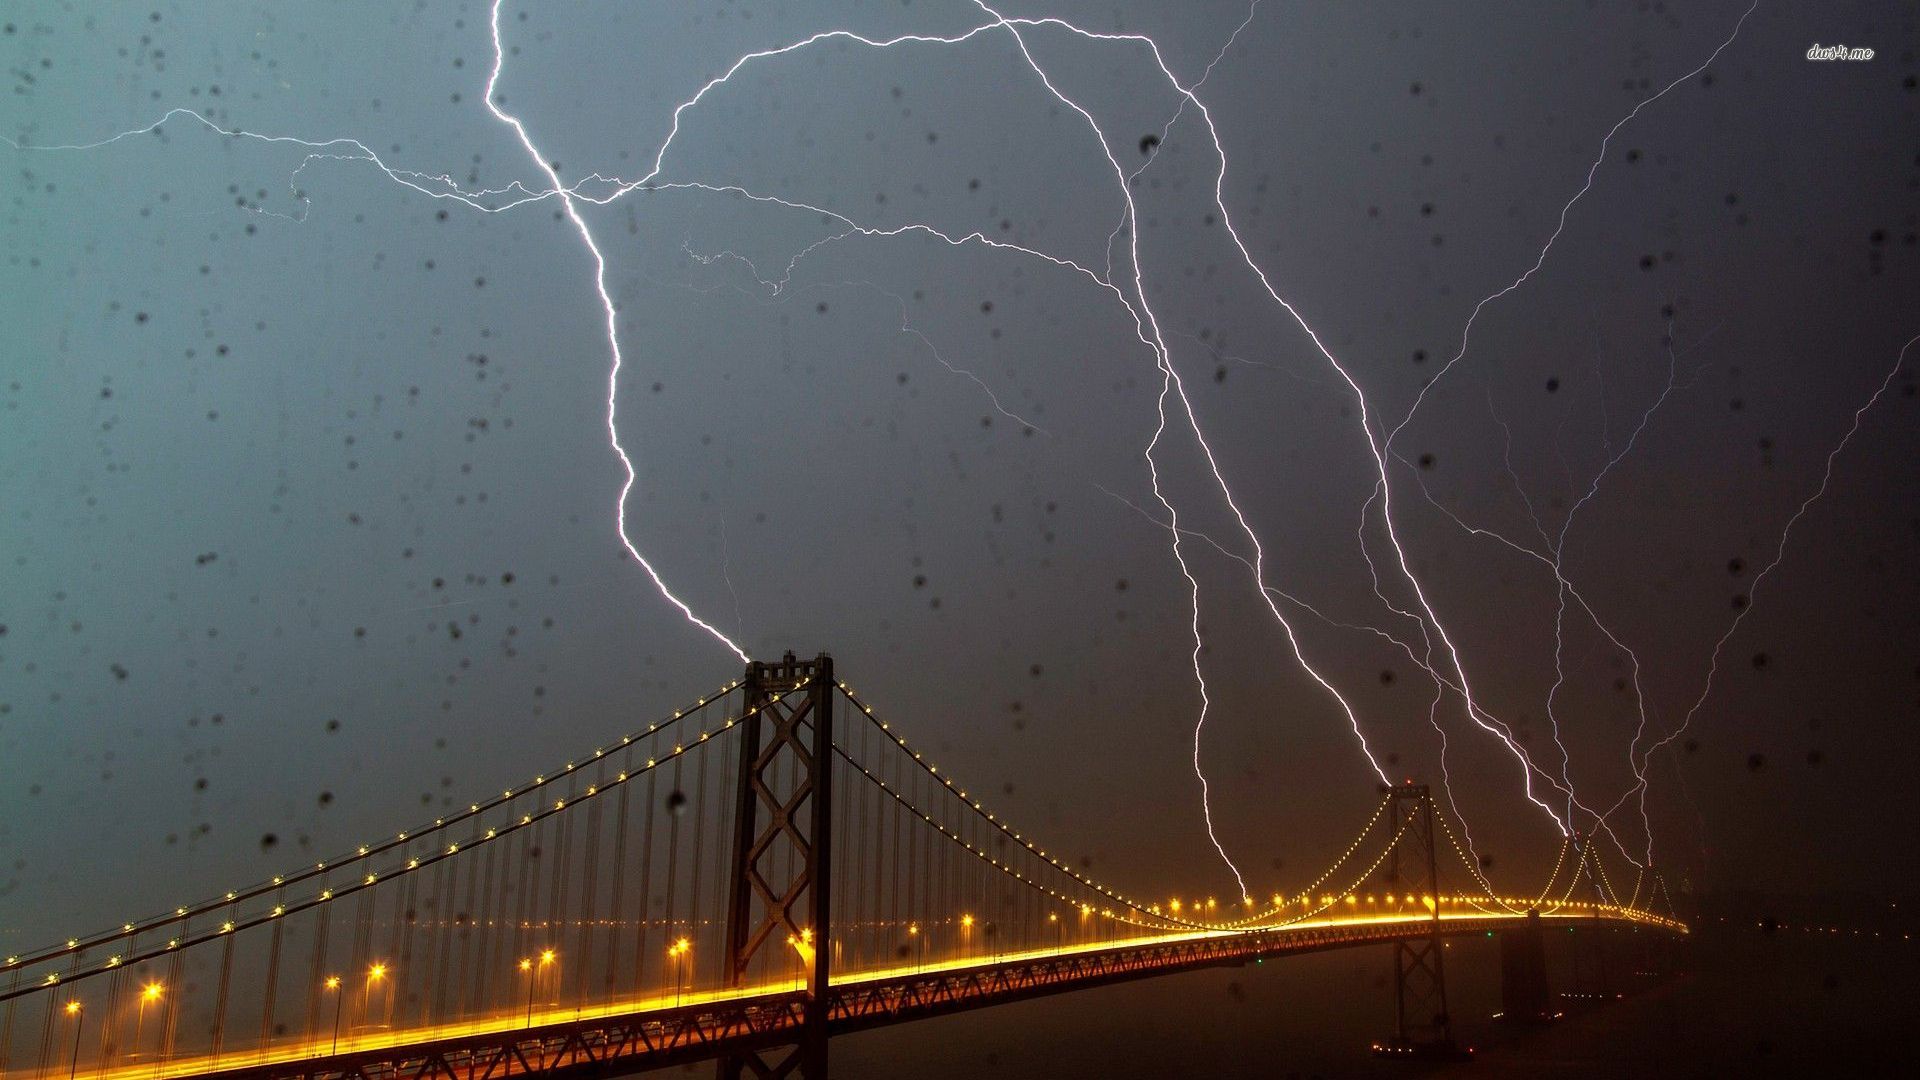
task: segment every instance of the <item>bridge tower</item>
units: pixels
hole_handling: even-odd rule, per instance
[[[1551,1021],[1555,1016],[1546,965],[1545,940],[1538,908],[1530,908],[1527,913],[1525,926],[1520,929],[1503,931],[1500,936],[1502,1018],[1514,1024],[1539,1024]]]
[[[1401,837],[1389,850],[1385,881],[1388,889],[1431,900],[1432,918],[1428,935],[1393,944],[1396,1009],[1396,1035],[1373,1045],[1378,1056],[1462,1059],[1469,1056],[1453,1040],[1446,988],[1440,916],[1441,886],[1438,875],[1432,797],[1427,785],[1409,783],[1382,789],[1388,800],[1387,835]]]
[[[1612,929],[1596,926],[1571,935],[1571,990],[1561,995],[1565,998],[1586,1003],[1599,1003],[1617,1000],[1624,996],[1619,978],[1620,960],[1616,955],[1617,935]],[[1601,877],[1596,871],[1599,851],[1592,845],[1592,835],[1575,832],[1570,839],[1580,855],[1575,867],[1576,879],[1584,874],[1587,879],[1593,903],[1607,903],[1611,899],[1601,887]]]
[[[833,694],[836,685],[830,655],[803,662],[789,652],[777,663],[749,661],[744,676],[740,765],[737,782],[726,935],[725,973],[728,987],[743,986],[755,958],[772,949],[784,960],[796,950],[806,966],[804,1017],[797,1041],[776,1043],[722,1056],[717,1066],[719,1080],[737,1080],[744,1076],[825,1080],[827,1072],[831,886]],[[783,880],[768,880],[770,871]]]

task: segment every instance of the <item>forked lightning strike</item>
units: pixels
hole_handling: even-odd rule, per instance
[[[521,119],[506,110],[497,91],[506,63],[499,16],[504,0],[494,0],[489,25],[494,56],[485,89],[487,111],[511,130],[549,186],[537,190],[515,181],[502,188],[464,190],[450,175],[395,169],[357,138],[311,140],[224,128],[192,109],[170,109],[155,123],[91,143],[28,147],[4,139],[17,149],[92,151],[152,131],[176,117],[189,117],[221,135],[307,149],[290,182],[316,161],[367,161],[405,188],[491,214],[554,198],[591,257],[610,361],[606,407],[606,436],[624,472],[614,519],[620,542],[666,600],[690,623],[745,661],[747,652],[677,595],[628,534],[626,504],[638,474],[618,431],[618,383],[625,362],[603,252],[578,204],[602,206],[636,191],[722,194],[820,215],[837,230],[794,253],[778,278],[753,278],[778,293],[788,286],[799,263],[824,246],[847,240],[924,236],[954,247],[975,245],[1035,259],[1092,282],[1118,300],[1133,321],[1135,336],[1153,355],[1161,377],[1154,430],[1143,451],[1152,490],[1165,518],[1141,512],[1166,530],[1190,599],[1191,664],[1202,704],[1193,729],[1192,761],[1210,841],[1248,897],[1249,885],[1215,831],[1207,776],[1200,760],[1201,740],[1212,706],[1202,662],[1200,584],[1182,549],[1185,538],[1196,537],[1247,567],[1260,600],[1284,633],[1295,661],[1338,704],[1374,776],[1388,782],[1352,704],[1309,659],[1279,600],[1283,599],[1331,625],[1367,631],[1395,645],[1434,680],[1435,692],[1428,719],[1440,736],[1442,777],[1446,777],[1446,732],[1436,712],[1448,693],[1459,695],[1468,721],[1500,742],[1521,768],[1524,793],[1566,837],[1576,831],[1576,812],[1612,837],[1609,816],[1637,793],[1645,825],[1646,760],[1685,731],[1712,689],[1712,670],[1698,701],[1671,733],[1641,749],[1648,723],[1644,703],[1629,757],[1637,782],[1605,813],[1591,810],[1574,792],[1570,761],[1552,710],[1565,674],[1556,648],[1556,680],[1546,699],[1562,761],[1558,778],[1536,765],[1508,726],[1476,699],[1464,659],[1414,570],[1395,519],[1392,476],[1395,440],[1414,418],[1429,391],[1465,357],[1472,328],[1482,309],[1519,289],[1541,269],[1580,200],[1590,191],[1613,138],[1643,110],[1710,66],[1734,41],[1757,4],[1748,7],[1707,60],[1642,101],[1608,130],[1579,190],[1562,206],[1556,226],[1524,273],[1474,305],[1461,332],[1460,348],[1395,424],[1377,423],[1365,390],[1299,310],[1276,287],[1235,226],[1223,192],[1230,161],[1213,116],[1197,92],[1257,13],[1256,0],[1198,81],[1183,85],[1150,35],[1090,31],[1059,17],[1008,17],[982,0],[972,1],[988,20],[954,35],[908,34],[876,39],[845,29],[828,29],[781,46],[744,53],[673,109],[670,126],[646,173],[634,181],[595,173],[565,185]],[[1091,41],[1143,48],[1180,103],[1160,134],[1163,140],[1189,109],[1202,120],[1218,162],[1212,197],[1227,234],[1261,289],[1296,324],[1358,403],[1358,422],[1376,471],[1373,490],[1361,508],[1360,547],[1382,605],[1420,627],[1424,656],[1386,629],[1335,620],[1269,580],[1265,548],[1223,473],[1158,322],[1139,245],[1139,215],[1131,184],[1153,161],[1130,173],[1119,164],[1114,141],[1089,109],[1063,91],[1029,48],[1027,32],[1052,29]],[[1085,121],[1114,177],[1124,208],[1108,240],[1105,272],[1036,248],[992,239],[979,230],[957,236],[923,222],[878,229],[819,206],[730,184],[661,179],[686,113],[750,65],[836,40],[878,50],[907,46],[950,47],[1004,31],[1049,97]],[[1173,422],[1176,409],[1251,553],[1237,552],[1184,525],[1161,476],[1161,456]],[[1462,522],[1421,487],[1427,500],[1460,525],[1548,565],[1557,585],[1556,639],[1562,641],[1567,600],[1577,603],[1610,642],[1633,659],[1637,692],[1639,658],[1608,629],[1564,573],[1564,551],[1575,514],[1593,497],[1608,472],[1625,457],[1673,386],[1671,372],[1666,391],[1647,410],[1626,446],[1609,459],[1567,516],[1546,554]],[[1375,501],[1398,575],[1415,600],[1412,611],[1389,599],[1365,540]],[[1906,349],[1829,458],[1821,487],[1789,520],[1774,559],[1755,580],[1755,587],[1784,559],[1787,533],[1827,487],[1835,459],[1904,362]],[[1004,416],[1035,426],[1005,409],[977,375],[949,363],[926,337],[906,324],[900,330],[918,336],[942,366],[977,383]],[[1116,278],[1112,242],[1126,232],[1126,279]],[[1535,790],[1536,779],[1566,804],[1559,811]],[[1715,646],[1713,660],[1740,623],[1744,611]],[[698,259],[741,258],[726,252]],[[1645,859],[1653,858],[1650,826]]]

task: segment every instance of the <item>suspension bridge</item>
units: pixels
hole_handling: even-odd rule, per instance
[[[180,1080],[482,1080],[532,1074],[620,1074],[713,1059],[721,1076],[826,1076],[830,1036],[1123,981],[1304,952],[1379,945],[1394,951],[1397,1030],[1375,1050],[1404,1055],[1453,1045],[1446,1000],[1443,937],[1500,933],[1537,951],[1543,922],[1665,938],[1686,933],[1656,875],[1642,871],[1619,893],[1593,845],[1569,838],[1544,889],[1532,896],[1498,896],[1419,784],[1390,788],[1340,857],[1298,893],[1235,900],[1140,898],[1085,875],[983,806],[834,675],[831,658],[786,655],[620,740],[432,823],[209,899],[4,958],[0,966],[0,1080]]]

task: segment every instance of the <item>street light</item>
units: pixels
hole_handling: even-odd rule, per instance
[[[338,975],[327,977],[323,984],[324,989],[335,994],[336,1005],[330,1054],[337,1054],[341,1015],[341,1011],[344,995],[340,993],[342,981]]]
[[[133,1052],[136,1057],[140,1051],[142,1040],[145,1008],[151,1002],[159,1000],[163,993],[163,985],[157,982],[149,982],[142,987],[139,996],[139,1005],[137,1010],[136,1029]]]
[[[674,971],[676,994],[676,1006],[682,1002],[684,989],[684,982],[682,969],[684,965],[684,958],[690,953],[691,943],[688,938],[682,937],[673,943],[668,950],[670,956],[674,962]]]
[[[526,1026],[531,1028],[535,989],[539,970],[543,970],[557,959],[557,952],[552,949],[546,949],[540,953],[537,970],[533,959],[523,958],[519,963],[519,969],[528,975],[528,986]]]
[[[792,950],[796,981],[802,985],[806,983],[808,969],[812,966],[816,955],[812,928],[803,928],[796,934],[790,934],[786,942]]]
[[[375,983],[382,981],[388,973],[388,966],[383,962],[374,962],[368,969],[363,1000],[363,1024],[368,1022],[371,1015],[371,993]]]
[[[531,959],[523,958],[518,963],[518,969],[528,977],[526,1016],[525,1026],[530,1029],[534,990],[534,978],[532,973],[533,963]]]
[[[69,1000],[64,1007],[67,1015],[74,1018],[75,1024],[75,1031],[70,1064],[70,1071],[69,1080],[73,1080],[77,1073],[77,1061],[84,1019],[81,1003],[77,1000]]]

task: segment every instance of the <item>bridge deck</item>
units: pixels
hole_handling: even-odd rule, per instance
[[[734,1049],[785,1041],[803,1021],[804,984],[797,979],[716,992],[648,995],[595,1006],[548,1010],[388,1032],[350,1034],[334,1042],[330,1035],[273,1046],[269,1050],[136,1063],[88,1071],[93,1080],[172,1080],[216,1076],[241,1080],[326,1080],[343,1077],[484,1080],[536,1072],[632,1072],[710,1057]],[[837,975],[830,986],[829,1019],[836,1033],[883,1026],[1065,991],[1280,955],[1390,942],[1426,935],[1431,930],[1431,915],[1410,913],[1319,918],[1266,929],[1180,933],[998,954]],[[1683,933],[1681,924],[1645,917],[1571,910],[1543,912],[1542,918],[1563,925],[1600,925]],[[1514,926],[1525,916],[1492,912],[1444,913],[1441,932],[1451,936],[1476,935]]]

